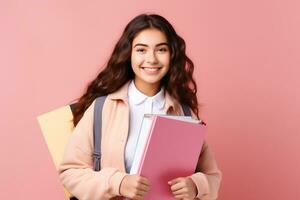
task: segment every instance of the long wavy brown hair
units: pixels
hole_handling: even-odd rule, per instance
[[[131,66],[131,60],[132,42],[136,35],[141,31],[145,29],[154,28],[160,30],[165,34],[169,44],[171,54],[170,67],[168,72],[161,81],[161,84],[170,95],[182,104],[189,106],[199,119],[198,103],[196,94],[197,92],[197,88],[194,78],[193,80],[194,63],[186,56],[186,47],[185,42],[175,31],[171,24],[162,16],[155,14],[142,14],[137,16],[128,23],[120,38],[115,46],[113,51],[105,67],[97,76],[94,80],[89,83],[85,92],[79,99],[74,110],[73,124],[76,126],[86,110],[97,97],[109,94],[114,92],[117,90],[130,79],[134,79],[134,73]]]

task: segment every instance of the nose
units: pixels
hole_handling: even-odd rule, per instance
[[[158,61],[154,51],[149,51],[149,52],[146,59],[147,62],[148,63],[152,64],[156,64]]]

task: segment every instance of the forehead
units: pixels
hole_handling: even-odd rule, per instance
[[[167,42],[167,39],[165,34],[159,30],[157,29],[145,29],[137,34],[135,38],[133,40],[133,46],[138,43],[146,44],[152,46],[152,45],[156,46],[155,45],[163,42]]]

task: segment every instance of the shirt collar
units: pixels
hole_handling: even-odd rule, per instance
[[[165,89],[164,91],[165,103],[164,107],[165,111],[169,114],[175,114],[179,115],[181,112],[180,106],[179,102],[172,97]],[[108,98],[114,100],[122,100],[126,102],[128,102],[128,94],[129,84],[130,84],[132,80],[130,80],[128,81],[116,91],[107,95]]]
[[[164,88],[162,87],[158,93],[153,96],[150,97],[146,95],[137,89],[134,83],[134,81],[131,81],[128,88],[128,97],[129,97],[131,102],[132,102],[136,105],[138,105],[142,103],[148,99],[153,101],[158,108],[161,109],[163,108],[165,103],[165,99]]]

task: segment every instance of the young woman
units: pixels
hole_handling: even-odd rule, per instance
[[[150,188],[151,184],[147,178],[129,174],[132,162],[141,121],[145,113],[158,114],[183,115],[181,104],[189,105],[194,118],[198,118],[198,103],[196,95],[197,88],[192,76],[194,68],[193,62],[185,55],[185,42],[175,31],[171,24],[163,16],[142,14],[136,17],[129,22],[114,49],[105,69],[97,75],[96,79],[89,84],[86,91],[79,100],[75,111],[73,123],[76,126],[65,152],[64,157],[59,169],[60,178],[65,187],[79,199],[93,200],[118,199],[125,197],[132,199],[142,199]],[[170,189],[176,199],[192,199],[211,200],[217,198],[221,180],[221,173],[217,166],[214,156],[205,141],[199,158],[195,173],[187,177],[179,177],[168,182]],[[101,171],[93,171],[92,155],[93,151],[93,121],[95,98],[107,95],[103,108],[102,114]]]

